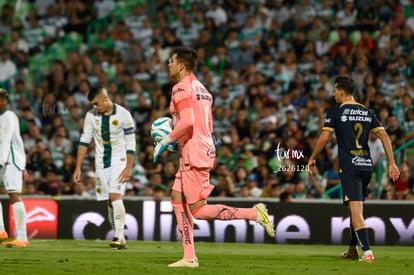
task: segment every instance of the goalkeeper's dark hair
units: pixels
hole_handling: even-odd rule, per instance
[[[105,87],[102,85],[97,85],[99,86],[92,87],[88,93],[88,95],[87,97],[89,101],[91,101],[97,96],[103,94],[107,95],[107,91]]]
[[[181,63],[185,66],[187,70],[194,71],[196,70],[198,58],[197,52],[192,48],[187,46],[178,46],[174,48],[173,47],[171,54],[172,55],[176,54],[176,57],[177,61]]]
[[[351,95],[355,93],[357,89],[356,83],[355,82],[352,78],[341,76],[340,76],[336,78],[334,82],[334,88],[335,86],[338,90],[342,90],[346,93],[345,94]]]

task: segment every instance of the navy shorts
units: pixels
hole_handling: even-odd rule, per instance
[[[342,187],[343,197],[343,203],[346,204],[350,201],[364,201],[368,194],[368,185],[370,182],[372,175],[372,171],[350,171],[348,172],[344,172],[340,173],[340,179]]]

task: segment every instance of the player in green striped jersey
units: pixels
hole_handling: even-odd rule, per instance
[[[79,184],[81,183],[81,165],[86,155],[90,143],[93,139],[95,147],[95,170],[96,183],[95,188],[98,201],[107,200],[108,204],[108,218],[115,232],[114,237],[110,245],[113,249],[122,249],[126,248],[126,242],[124,232],[125,209],[122,198],[125,192],[126,182],[130,180],[134,158],[136,145],[135,134],[135,125],[130,112],[123,107],[113,102],[109,97],[106,88],[102,86],[98,86],[91,89],[88,95],[88,99],[94,108],[86,113],[83,130],[78,149],[76,167],[73,176],[74,181]]]

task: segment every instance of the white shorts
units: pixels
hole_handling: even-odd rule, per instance
[[[18,169],[15,165],[9,164],[3,167],[0,172],[1,177],[6,189],[8,193],[22,193],[23,175],[22,171]]]
[[[109,199],[109,194],[114,193],[124,195],[127,182],[119,183],[117,179],[122,171],[126,166],[126,164],[122,164],[120,165],[112,166],[107,168],[101,169],[96,169],[95,175],[96,179],[95,186],[96,196],[98,201],[107,200]]]

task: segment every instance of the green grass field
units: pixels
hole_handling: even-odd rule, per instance
[[[372,275],[393,274],[413,274],[413,247],[399,247],[379,246],[373,247],[376,258],[375,263],[362,263],[355,261],[340,259],[339,254],[347,247],[341,246],[292,245],[248,244],[226,243],[195,243],[200,265],[199,269],[177,268],[168,268],[167,264],[179,259],[182,255],[181,244],[172,242],[152,242],[132,241],[128,242],[128,249],[119,251],[109,249],[108,242],[100,241],[48,240],[32,240],[29,248],[12,248],[0,247],[0,274],[117,274],[121,275],[128,274],[265,274],[368,274]]]

